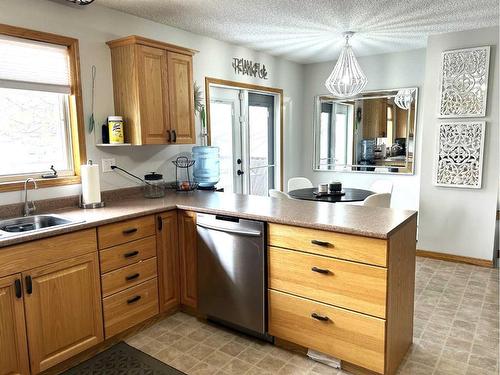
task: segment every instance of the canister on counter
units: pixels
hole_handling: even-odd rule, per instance
[[[123,120],[122,116],[110,116],[108,117],[109,139],[109,143],[112,144],[123,144],[124,142]]]

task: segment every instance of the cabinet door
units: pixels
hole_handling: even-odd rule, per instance
[[[168,52],[168,82],[170,110],[170,126],[172,133],[172,143],[183,144],[192,144],[196,143],[194,121],[194,99],[192,69],[192,57],[178,53]]]
[[[138,82],[140,106],[140,120],[141,126],[142,144],[166,144],[168,139],[167,134],[169,127],[169,110],[167,80],[167,56],[165,50],[139,45],[137,46]]]
[[[197,306],[197,243],[196,220],[195,212],[180,211],[178,216],[179,226],[180,278],[180,296],[181,304],[194,308]]]
[[[42,267],[23,273],[23,278],[25,282],[25,308],[31,367],[32,373],[36,374],[49,368],[95,345],[103,340],[103,326],[98,261],[96,252]]]
[[[180,303],[179,278],[179,265],[177,212],[175,210],[164,213],[157,216],[158,223],[157,238],[157,255],[158,263],[160,311],[163,312],[177,307]]]
[[[24,311],[22,295],[21,274],[0,278],[0,375],[29,374],[29,365],[26,333]]]

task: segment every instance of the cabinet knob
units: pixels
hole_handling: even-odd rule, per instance
[[[124,234],[131,234],[136,232],[139,230],[136,228],[128,228],[130,229],[126,229],[121,232]]]
[[[27,294],[32,294],[33,289],[32,288],[32,280],[31,276],[26,276],[25,278],[26,286],[26,290]]]
[[[134,251],[127,253],[124,254],[124,257],[127,258],[133,257],[138,255],[139,253],[139,251],[135,250],[137,251]]]
[[[136,273],[125,277],[126,281],[131,281],[138,278],[141,275],[138,273]]]
[[[331,247],[329,246],[333,247],[333,244],[328,243],[330,242],[325,241],[315,240],[311,240],[311,242],[312,244],[324,247]]]
[[[176,143],[176,138],[177,138],[176,134],[176,130],[172,130],[173,139],[172,140],[173,143]]]
[[[333,274],[329,269],[325,269],[319,268],[314,266],[314,267],[311,268],[311,271],[318,273],[327,275],[332,274]]]
[[[330,319],[327,315],[324,316],[316,313],[312,313],[311,316],[313,318],[320,321],[326,322],[330,321]]]
[[[171,142],[172,139],[171,132],[170,130],[167,130],[168,140],[168,142]]]
[[[17,297],[18,299],[22,297],[22,290],[21,281],[20,279],[16,279],[14,283],[16,299]]]
[[[127,304],[131,304],[136,302],[140,300],[141,298],[140,294],[135,296],[127,300]]]

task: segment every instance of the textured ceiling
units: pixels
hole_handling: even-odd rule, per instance
[[[400,51],[425,47],[427,36],[431,34],[465,30],[497,25],[499,21],[499,0],[294,0],[98,0],[94,3],[101,5],[213,38],[245,46],[302,63],[335,60],[343,43],[342,32],[352,30],[357,32],[352,41],[355,53],[360,56]]]

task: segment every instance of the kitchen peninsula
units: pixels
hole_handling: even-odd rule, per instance
[[[339,358],[351,372],[359,373],[394,374],[412,342],[416,231],[416,212],[410,211],[278,199],[224,193],[196,192],[191,193],[169,193],[162,199],[133,198],[108,202],[105,208],[90,210],[68,207],[51,212],[78,222],[72,225],[20,235],[0,237],[0,290],[5,291],[0,301],[0,308],[9,322],[5,345],[11,352],[11,370],[26,369],[30,362],[32,374],[78,361],[79,354],[87,350],[98,350],[135,330],[145,322],[181,310],[197,315],[196,212],[216,214],[266,222],[267,268],[268,332],[280,342],[317,350]],[[43,309],[51,309],[58,319],[44,320]],[[51,331],[59,332],[57,339],[40,335]],[[72,301],[87,308],[73,311]],[[311,272],[314,267],[329,270],[325,273]]]

